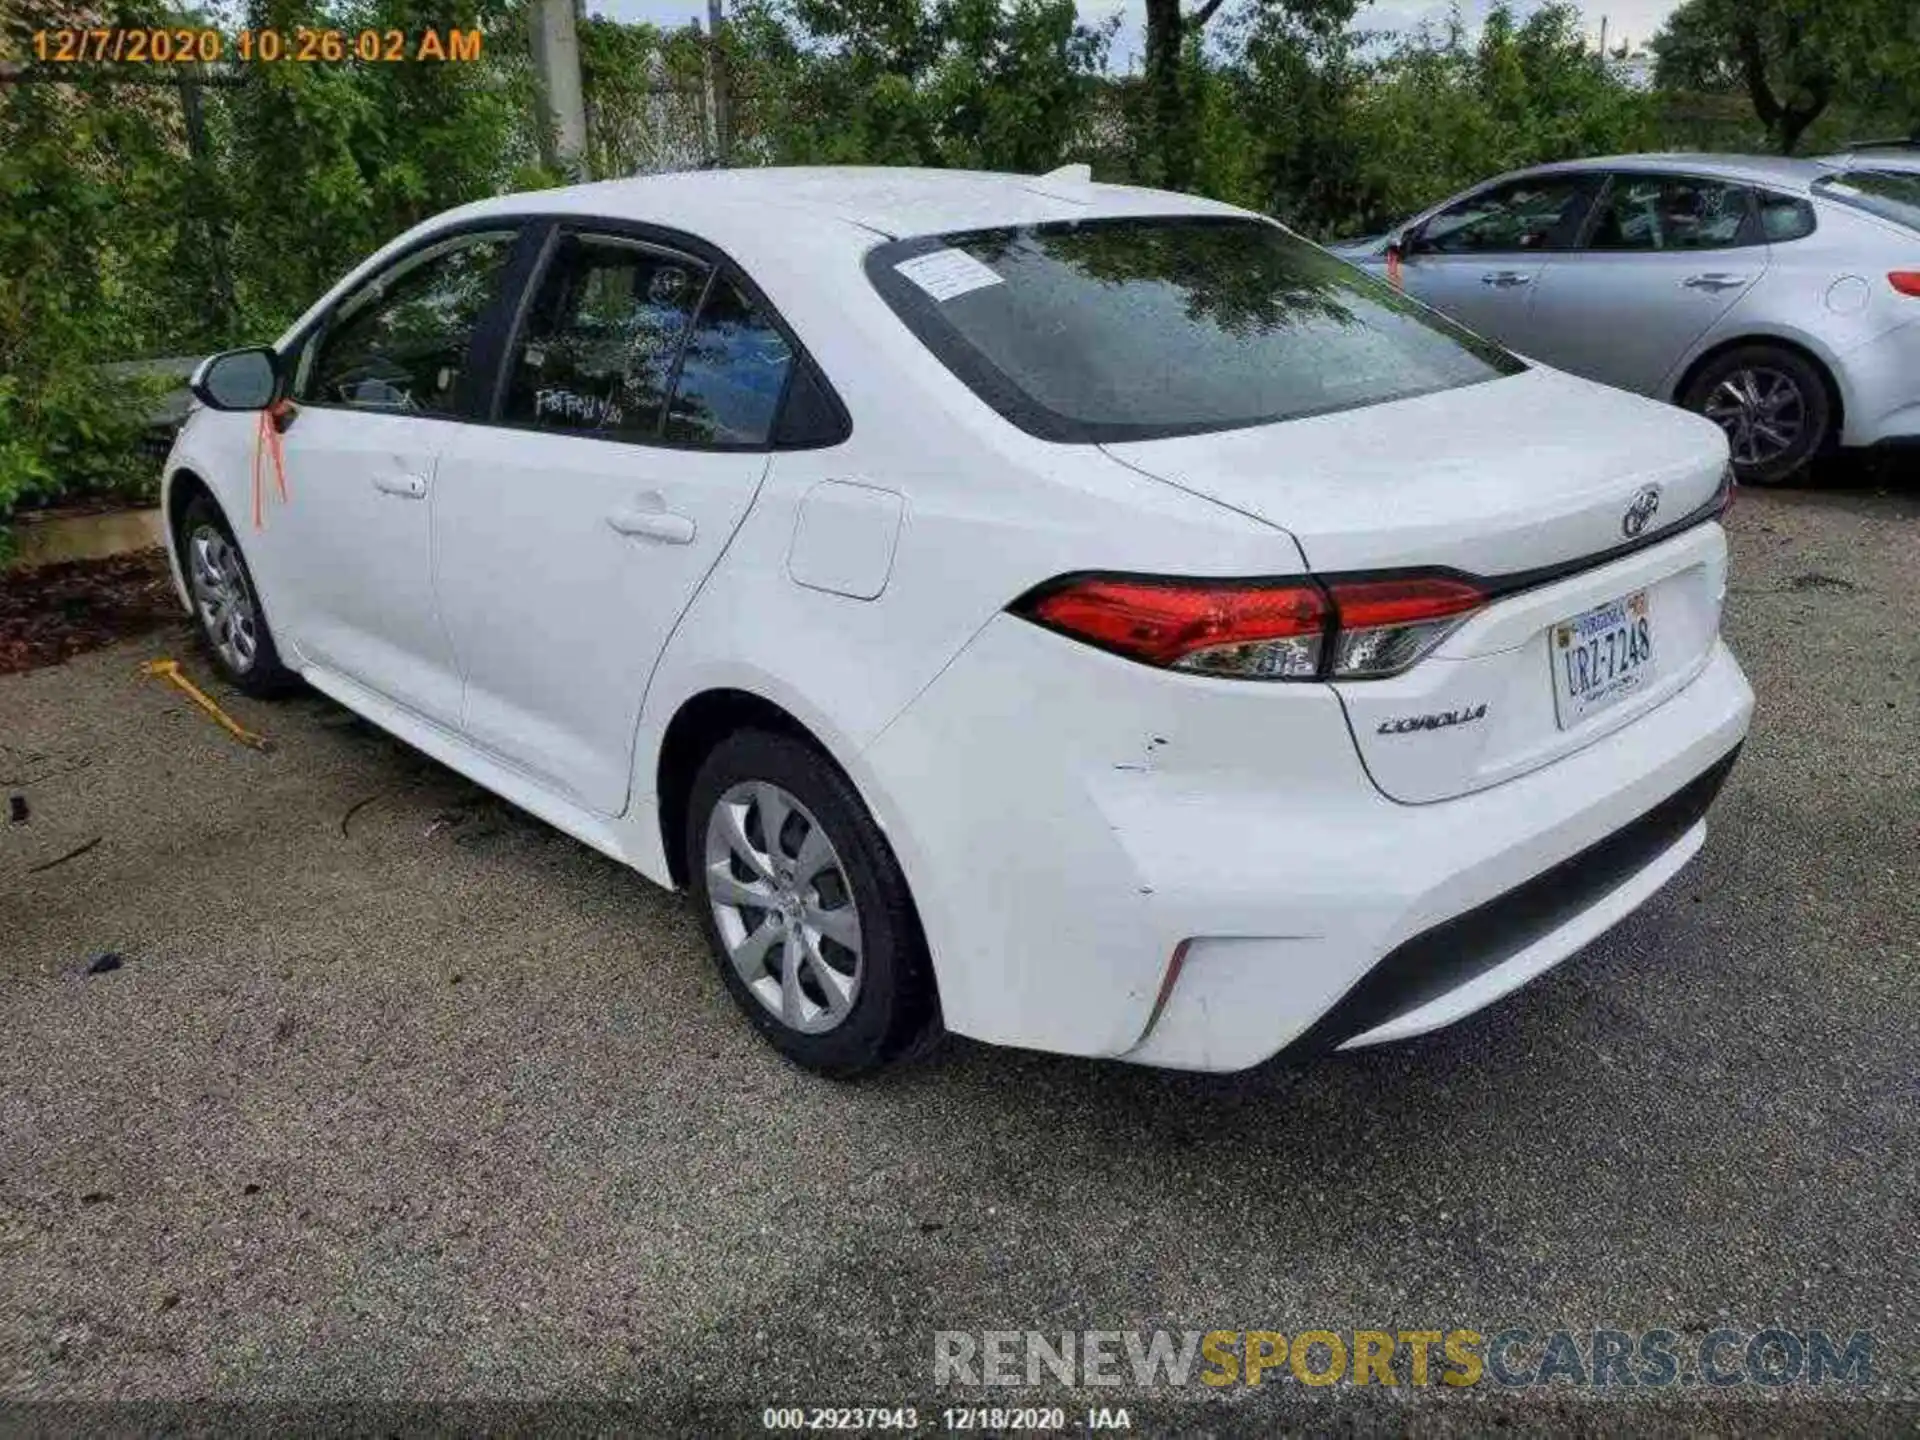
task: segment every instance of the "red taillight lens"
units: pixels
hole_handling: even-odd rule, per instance
[[[1032,619],[1100,647],[1151,664],[1240,678],[1311,679],[1317,674],[1328,615],[1324,594],[1313,582],[1253,583],[1088,577],[1067,580],[1045,590],[1019,608]]]
[[[1920,271],[1897,271],[1888,273],[1888,279],[1893,288],[1903,295],[1920,297]]]
[[[1486,593],[1471,581],[1449,576],[1411,576],[1374,579],[1338,580],[1330,585],[1338,629],[1330,666],[1333,678],[1376,678],[1401,672],[1427,654],[1471,611],[1486,603]]]
[[[1103,576],[1071,577],[1040,589],[1014,607],[1016,612],[1062,633],[1126,657],[1154,665],[1229,678],[1284,680],[1377,678],[1401,672],[1427,654],[1470,612],[1487,602],[1486,592],[1470,581],[1452,576],[1410,574],[1342,579],[1325,584],[1308,579],[1265,582],[1218,582]]]
[[[1336,581],[1330,586],[1341,629],[1366,629],[1432,621],[1458,615],[1478,607],[1487,598],[1479,586],[1459,578],[1422,576],[1376,580]]]

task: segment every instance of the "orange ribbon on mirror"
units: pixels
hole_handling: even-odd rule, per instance
[[[1386,252],[1386,275],[1389,282],[1395,290],[1403,290],[1402,263],[1400,249],[1396,246],[1389,246]]]
[[[292,402],[284,398],[261,410],[257,429],[252,474],[252,519],[255,530],[264,528],[264,461],[270,456],[278,494],[283,505],[289,499],[281,434],[283,423],[295,413]]]

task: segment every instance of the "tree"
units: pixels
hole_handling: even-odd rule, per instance
[[[1201,0],[1190,10],[1179,0],[1145,0],[1145,48],[1144,63],[1145,151],[1138,164],[1140,180],[1174,189],[1191,189],[1197,174],[1206,76],[1205,31],[1226,0]],[[1249,0],[1241,19],[1247,27],[1321,38],[1341,32],[1356,11],[1356,0]]]
[[[1653,42],[1657,83],[1664,89],[1744,93],[1759,123],[1782,155],[1794,153],[1807,129],[1842,96],[1905,110],[1909,119],[1920,120],[1920,91],[1914,82],[1920,62],[1920,10],[1905,0],[1685,0]]]
[[[1060,164],[1086,119],[1112,27],[1091,28],[1078,22],[1072,0],[752,0],[735,12],[732,67],[751,96],[757,149],[770,160],[806,163],[881,163],[1037,171]]]

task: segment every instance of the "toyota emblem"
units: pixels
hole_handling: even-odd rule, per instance
[[[1659,486],[1647,485],[1636,491],[1622,519],[1622,533],[1629,538],[1637,538],[1644,532],[1659,508],[1660,500]]]

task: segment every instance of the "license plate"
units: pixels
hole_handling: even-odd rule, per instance
[[[1557,623],[1552,629],[1550,656],[1553,670],[1556,717],[1559,728],[1567,729],[1596,712],[1616,704],[1649,682],[1654,672],[1654,639],[1647,593],[1644,589]]]

